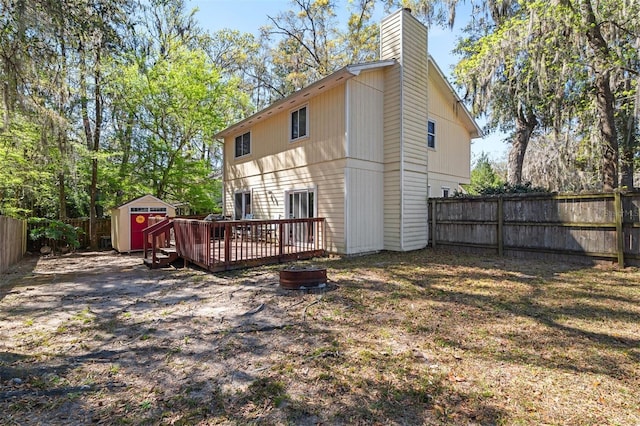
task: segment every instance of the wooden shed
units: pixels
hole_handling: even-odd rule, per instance
[[[139,251],[143,249],[143,239],[142,232],[148,225],[148,218],[152,216],[163,216],[175,217],[175,207],[151,195],[144,195],[119,206],[111,210],[111,240],[113,248],[120,252],[124,252]]]

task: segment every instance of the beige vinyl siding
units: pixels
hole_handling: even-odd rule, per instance
[[[427,142],[428,77],[427,28],[409,14],[404,14],[403,25],[403,55],[402,59],[403,73],[403,133],[404,137],[403,146],[403,205],[402,250],[419,249],[425,247],[428,241],[428,213],[427,190],[428,186],[427,161]]]
[[[289,108],[284,107],[268,119],[257,123],[253,126],[225,139],[225,178],[233,179],[240,176],[250,176],[260,173],[290,168],[296,165],[316,163],[344,158],[345,148],[344,128],[345,124],[344,84],[312,98],[307,102],[294,104]],[[309,136],[290,143],[290,112],[307,104],[307,119],[309,123]],[[235,137],[247,131],[251,131],[251,154],[235,159]]]
[[[402,200],[400,163],[401,153],[402,116],[401,103],[401,66],[397,64],[385,69],[385,76],[384,85],[385,89],[384,100],[384,115],[383,124],[384,140],[383,144],[384,162],[384,246],[386,250],[401,250],[400,230],[401,226],[401,204]]]
[[[401,225],[401,210],[400,206],[401,200],[401,175],[399,169],[393,170],[387,170],[385,164],[384,181],[384,247],[386,250],[401,251],[400,229]]]
[[[384,242],[382,229],[384,224],[383,207],[383,193],[382,189],[384,174],[382,170],[373,170],[348,167],[345,171],[347,192],[348,196],[346,200],[347,205],[346,214],[347,221],[346,232],[346,254],[378,251],[384,249]]]
[[[469,183],[467,182],[461,182],[457,180],[453,177],[446,175],[442,175],[435,173],[429,172],[429,184],[431,188],[431,197],[442,197],[442,189],[447,187],[450,191],[449,196],[452,196],[456,190],[461,190],[460,183]]]
[[[349,158],[345,170],[345,185],[346,189],[345,208],[345,224],[346,254],[380,251],[384,248],[383,230],[384,224],[384,171],[383,126],[384,70],[376,70],[362,73],[348,82],[348,109],[347,150]]]
[[[399,10],[381,21],[380,28],[380,37],[381,41],[380,46],[380,60],[391,59],[395,59],[399,60],[402,56],[402,42],[400,38],[400,35],[402,31],[402,17],[403,11]]]
[[[457,183],[468,183],[470,176],[470,158],[471,138],[469,132],[462,123],[460,107],[454,98],[443,93],[441,88],[429,77],[429,119],[436,123],[436,143],[435,150],[429,149],[429,174],[437,174],[449,182],[456,182],[452,190],[458,187]]]
[[[400,236],[402,223],[401,216],[402,190],[401,162],[402,142],[402,67],[400,63],[384,69],[384,118],[383,122],[384,142],[384,249],[397,251],[402,249]],[[402,11],[398,11],[381,22],[380,29],[381,44],[380,51],[380,58],[402,60]]]
[[[235,159],[235,134],[225,138],[225,183],[224,206],[227,216],[234,211],[234,191],[249,189],[252,193],[252,210],[255,217],[264,219],[285,218],[285,191],[312,188],[316,188],[316,216],[326,218],[327,249],[332,252],[345,252],[344,224],[345,110],[345,85],[343,84],[309,99],[305,102],[293,104],[270,117],[241,132],[251,131],[251,155]],[[308,106],[309,136],[293,142],[289,141],[290,111],[304,105]]]
[[[262,219],[270,219],[285,218],[285,192],[291,190],[316,189],[316,216],[326,218],[327,246],[327,251],[345,253],[344,234],[344,214],[345,184],[344,177],[345,159],[327,162],[269,172],[262,174],[227,180],[225,187],[225,212],[233,212],[234,206],[234,192],[241,190],[252,190],[252,210],[255,218]]]
[[[349,157],[381,163],[384,161],[383,140],[384,129],[383,122],[384,113],[383,106],[384,73],[382,69],[375,71],[365,72],[349,81],[347,85],[349,92],[348,98],[349,120],[347,132],[349,145],[347,150]]]

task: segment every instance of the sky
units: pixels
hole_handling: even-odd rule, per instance
[[[211,32],[227,28],[258,35],[259,28],[269,23],[267,16],[274,16],[291,8],[291,0],[187,0],[187,8],[199,8],[196,17],[203,28]],[[429,29],[428,50],[450,81],[451,71],[458,58],[451,52],[455,45],[456,41],[468,19],[469,9],[467,5],[466,15],[464,7],[456,13],[456,25],[452,30],[435,26]],[[481,152],[486,152],[491,159],[500,160],[504,158],[508,145],[503,141],[506,135],[497,133],[488,135],[481,139],[475,139],[472,143],[472,161],[478,157]],[[338,0],[339,5],[336,11],[339,17],[347,15],[346,0]],[[385,14],[381,3],[376,9],[373,21],[379,21]],[[479,121],[481,128],[483,123]]]

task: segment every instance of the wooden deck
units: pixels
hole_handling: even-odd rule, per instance
[[[325,254],[325,222],[323,218],[303,219],[225,221],[211,221],[183,219],[172,220],[177,255],[186,261],[212,271],[226,270],[321,256]]]

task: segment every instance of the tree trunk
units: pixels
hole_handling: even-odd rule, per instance
[[[97,156],[99,149],[101,123],[102,119],[102,102],[100,88],[101,83],[100,64],[100,47],[99,43],[94,46],[95,52],[94,75],[94,104],[95,124],[92,132],[88,108],[88,92],[86,79],[88,78],[85,54],[87,53],[81,44],[80,49],[80,69],[81,73],[80,80],[82,118],[86,141],[88,149],[93,152],[91,163],[91,183],[90,188],[89,227],[90,247],[94,250],[98,248],[96,221],[97,217],[96,213],[98,170],[98,160]]]
[[[67,217],[66,202],[66,197],[65,182],[66,180],[64,170],[58,174],[59,198],[59,219],[64,221]]]
[[[522,184],[522,172],[524,159],[529,141],[534,130],[537,125],[537,120],[534,114],[530,110],[526,113],[520,108],[516,117],[516,129],[509,153],[508,162],[508,174],[507,181],[513,185],[518,185]]]
[[[634,189],[635,156],[640,142],[636,133],[637,121],[637,110],[640,106],[636,105],[640,98],[640,92],[638,92],[634,103],[636,103],[635,108],[632,102],[629,98],[623,100],[623,104],[619,111],[622,116],[620,121],[621,151],[620,171],[621,177],[621,186],[629,191]],[[625,91],[631,92],[632,89],[631,80],[626,78],[625,85]]]
[[[634,190],[634,178],[635,166],[634,168],[635,153],[636,151],[635,146],[624,146],[622,151],[621,172],[621,186],[628,190]]]
[[[603,164],[603,191],[612,191],[618,187],[618,143],[615,124],[614,111],[614,96],[611,90],[609,82],[609,71],[604,71],[596,79],[596,105],[600,123],[600,133],[602,146]]]
[[[582,14],[586,29],[586,34],[589,45],[594,52],[593,68],[596,76],[594,86],[596,97],[596,108],[599,119],[600,135],[602,147],[603,163],[603,191],[612,191],[618,187],[618,143],[615,122],[614,110],[615,100],[610,84],[610,72],[608,64],[609,58],[609,48],[600,30],[600,24],[597,20],[590,0],[582,0]]]
[[[97,215],[97,210],[98,160],[97,156],[100,146],[102,114],[101,76],[100,70],[101,60],[100,44],[95,47],[94,91],[95,125],[93,136],[93,147],[94,155],[92,159],[92,175],[90,195],[90,245],[93,250],[98,249],[98,240],[96,223]]]

